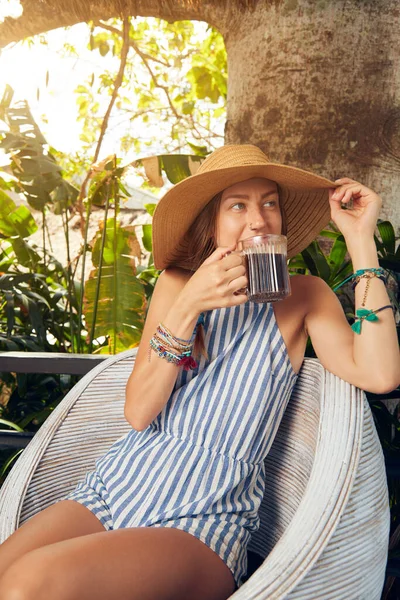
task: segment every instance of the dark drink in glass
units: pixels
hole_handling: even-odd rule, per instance
[[[248,286],[246,290],[249,300],[256,302],[273,302],[282,300],[291,294],[290,279],[287,264],[287,237],[282,235],[269,234],[262,236],[256,236],[239,241],[239,248],[240,254],[244,257],[247,274]]]

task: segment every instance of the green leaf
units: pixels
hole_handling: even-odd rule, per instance
[[[182,103],[182,113],[186,115],[191,114],[192,114],[195,107],[195,102],[193,101],[187,101]]]
[[[98,44],[98,48],[100,53],[103,57],[107,55],[107,54],[110,50],[110,47],[108,43],[104,41]]]
[[[392,225],[389,221],[382,221],[377,224],[377,227],[381,236],[382,241],[385,249],[387,253],[394,254],[395,252],[395,234],[394,229]]]
[[[15,238],[10,238],[11,243],[16,256],[19,263],[23,266],[30,269],[34,269],[36,264],[40,261],[40,256],[23,238],[17,237]]]
[[[0,418],[0,425],[5,425],[12,429],[21,432],[24,430],[18,425],[10,421]]]
[[[33,234],[38,228],[36,223],[32,215],[26,206],[21,205],[18,207],[12,199],[4,192],[0,189],[0,233],[7,237],[18,236],[24,238]]]
[[[188,141],[187,143],[194,152],[195,155],[200,156],[203,158],[205,158],[207,154],[211,153],[210,152],[206,146],[198,146]]]
[[[179,182],[193,174],[195,170],[193,165],[203,161],[204,157],[193,155],[161,155],[159,158],[161,162],[161,167],[165,172],[170,182],[174,184]]]
[[[187,72],[187,78],[193,83],[197,99],[204,99],[209,98],[210,102],[217,103],[221,95],[226,96],[226,82],[219,74],[217,70],[214,71],[213,68],[208,65],[203,65],[201,66],[194,66]]]
[[[15,321],[15,308],[14,295],[11,290],[3,290],[6,302],[6,308],[7,330],[7,336],[11,336],[14,327]]]
[[[144,324],[146,301],[142,282],[136,277],[135,258],[140,252],[140,246],[135,236],[134,227],[121,228],[118,222],[113,219],[108,219],[106,226],[106,235],[104,248],[101,247],[102,231],[98,232],[92,255],[95,268],[90,275],[89,280],[85,282],[85,292],[84,301],[86,321],[89,329],[94,328],[94,339],[105,335],[109,340],[108,353],[114,353],[138,345],[140,340]],[[103,265],[100,272],[99,268],[101,254],[103,258]],[[97,288],[99,292],[97,297]]]
[[[150,224],[146,224],[142,226],[143,230],[143,234],[142,241],[145,248],[148,252],[152,252],[152,225]]]
[[[146,203],[148,204],[144,204],[144,208],[145,208],[148,214],[150,214],[150,216],[153,216],[155,209],[157,205],[158,204],[152,203]]]
[[[42,210],[45,205],[51,202],[50,192],[59,186],[63,180],[61,174],[61,168],[47,148],[47,143],[33,118],[26,102],[18,102],[14,107],[5,109],[4,119],[10,130],[4,133],[0,146],[4,151],[10,155],[12,172],[21,185],[28,203],[37,210]]]
[[[316,241],[313,241],[305,250],[301,252],[305,262],[312,275],[319,276],[327,282],[329,281],[331,272],[330,273],[330,268],[324,255],[321,249]]]

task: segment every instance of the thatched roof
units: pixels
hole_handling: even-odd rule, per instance
[[[70,26],[80,22],[86,22],[92,20],[129,16],[142,16],[157,17],[172,21],[188,19],[193,20],[203,20],[218,28],[228,22],[234,12],[252,9],[259,0],[94,0],[20,0],[23,11],[22,15],[16,19],[8,17],[0,26],[0,48],[30,36],[60,27]]]

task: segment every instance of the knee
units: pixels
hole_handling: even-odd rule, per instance
[[[43,560],[38,560],[34,550],[15,561],[6,571],[0,579],[0,600],[44,600],[51,597],[52,582],[56,576],[50,564],[43,564]]]

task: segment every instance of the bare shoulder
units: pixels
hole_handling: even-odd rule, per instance
[[[306,294],[310,293],[314,286],[319,284],[315,282],[321,281],[321,278],[316,276],[309,275],[298,274],[290,277],[291,286],[296,288],[296,292]]]

